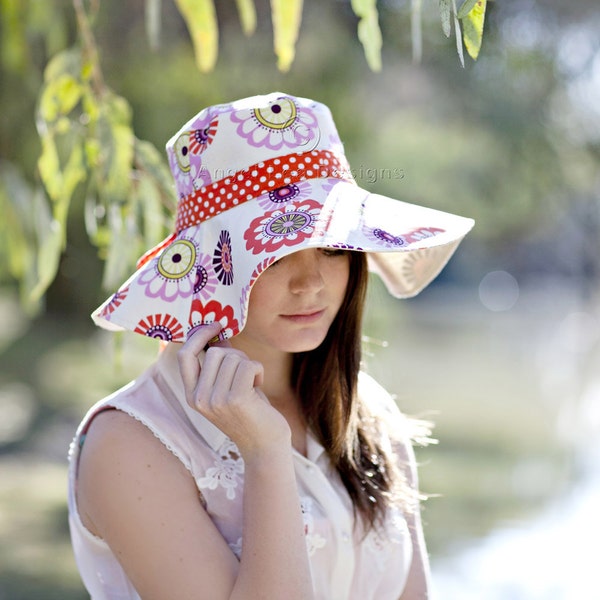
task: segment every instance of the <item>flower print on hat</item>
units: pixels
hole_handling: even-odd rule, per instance
[[[189,329],[187,333],[188,338],[199,326],[211,324],[217,321],[223,326],[220,335],[227,339],[232,337],[239,332],[239,324],[234,315],[232,306],[228,305],[224,306],[215,300],[211,300],[205,304],[198,299],[193,299],[191,307],[191,311],[189,323]]]
[[[184,124],[167,143],[167,153],[179,200],[172,233],[140,259],[135,273],[91,315],[97,324],[111,331],[127,330],[172,341],[183,341],[200,325],[219,321],[230,338],[245,327],[248,303],[254,281],[276,259],[304,248],[340,248],[368,252],[369,269],[381,276],[392,296],[403,298],[416,295],[440,272],[474,221],[373,193],[356,184],[329,108],[319,102],[278,92],[205,108]]]
[[[402,236],[391,233],[381,228],[366,228],[367,237],[372,241],[384,246],[401,247],[407,244],[406,240]]]
[[[269,212],[254,219],[244,234],[246,242],[246,248],[256,254],[265,251],[272,252],[282,246],[293,246],[300,243],[312,235],[316,220],[322,206],[311,198],[297,203],[290,203],[279,209]]]
[[[205,300],[210,299],[214,293],[218,284],[218,279],[214,272],[212,265],[212,257],[209,255],[200,255],[197,262],[196,275],[193,292],[195,296],[199,295]]]
[[[158,297],[170,301],[178,297],[186,298],[194,293],[196,274],[195,270],[197,251],[195,244],[190,239],[181,238],[172,243],[156,258],[152,262],[150,267],[140,274],[138,282],[145,286],[145,295],[151,298]]]
[[[129,291],[129,285],[116,292],[102,310],[101,315],[104,319],[110,320],[110,316],[114,311],[126,298]]]
[[[154,315],[149,315],[140,320],[134,332],[165,341],[179,341],[183,339],[183,328],[176,318],[168,314],[158,314]]]
[[[311,191],[311,187],[309,183],[305,181],[300,181],[296,183],[291,183],[277,188],[258,198],[258,204],[265,209],[272,209],[277,206],[295,199],[307,198]]]
[[[233,269],[231,246],[231,238],[228,231],[223,230],[220,234],[219,238],[212,262],[218,278],[221,283],[225,285],[232,285],[234,276]]]
[[[218,127],[218,118],[212,119],[208,117],[193,124],[194,128],[183,132],[176,138],[169,154],[171,170],[178,185],[180,192],[189,193],[211,183],[212,179],[208,169],[204,168],[201,155],[213,141]]]
[[[281,96],[272,101],[265,107],[236,111],[231,114],[231,119],[234,123],[238,123],[237,134],[246,139],[251,146],[268,148],[272,150],[279,150],[284,146],[297,149],[311,150],[317,145],[319,138],[319,129],[317,120],[312,110],[298,106],[291,97]]]

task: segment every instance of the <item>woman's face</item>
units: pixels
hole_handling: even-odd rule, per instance
[[[349,277],[349,257],[347,252],[327,249],[305,249],[282,258],[263,272],[254,285],[250,294],[247,324],[242,332],[237,336],[244,345],[252,343],[291,353],[308,351],[320,346],[343,302]]]

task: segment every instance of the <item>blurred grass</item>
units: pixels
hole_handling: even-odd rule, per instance
[[[503,523],[519,521],[540,510],[569,482],[568,455],[556,436],[556,411],[543,400],[531,351],[536,342],[527,315],[511,314],[494,315],[477,306],[474,290],[466,290],[456,297],[444,285],[427,292],[418,300],[398,302],[387,297],[379,282],[375,280],[370,293],[365,331],[374,341],[366,345],[367,370],[397,396],[398,404],[406,413],[434,420],[439,444],[417,449],[422,490],[433,496],[423,504],[426,535],[433,558],[445,556]],[[49,315],[26,326],[14,327],[0,339],[0,411],[6,389],[26,391],[34,400],[23,435],[0,447],[0,600],[22,600],[34,598],[73,600],[87,597],[79,580],[69,543],[65,500],[67,450],[78,421],[94,402],[135,377],[156,356],[157,343],[141,336],[124,335],[118,343],[111,334],[94,329],[92,325],[72,326]],[[0,306],[2,320],[18,320],[19,309],[7,299]],[[381,347],[376,340],[388,340],[388,348]]]

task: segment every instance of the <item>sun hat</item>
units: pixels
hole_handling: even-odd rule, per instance
[[[436,277],[473,225],[473,220],[368,192],[356,184],[328,107],[312,100],[277,92],[205,108],[168,141],[166,149],[178,196],[174,233],[140,259],[136,272],[91,315],[96,324],[111,331],[128,330],[164,340],[182,342],[199,326],[217,321],[223,326],[222,337],[233,337],[245,326],[250,289],[263,270],[281,257],[305,248],[326,247],[368,252],[369,269],[380,275],[391,295],[401,298],[414,296]]]

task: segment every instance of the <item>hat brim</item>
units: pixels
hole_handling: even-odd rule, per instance
[[[150,257],[119,290],[92,314],[95,324],[112,331],[128,330],[169,341],[183,342],[198,326],[216,321],[221,321],[225,337],[232,337],[245,327],[250,289],[262,271],[275,261],[293,252],[314,247],[340,248],[368,253],[369,268],[381,277],[390,293],[401,298],[415,296],[437,276],[473,225],[473,220],[370,193],[352,183],[335,179],[313,179],[286,186],[285,193],[268,193],[246,202],[182,231],[169,243],[146,255]]]

